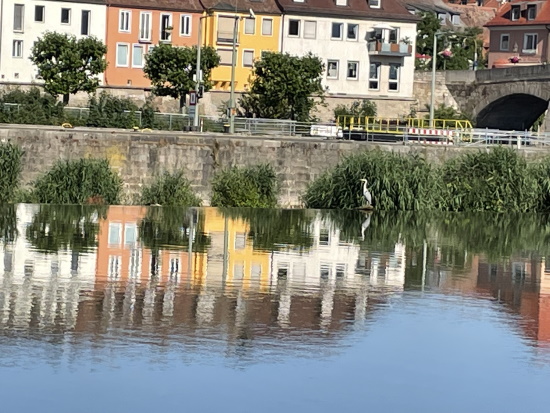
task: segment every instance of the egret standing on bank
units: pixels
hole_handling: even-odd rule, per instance
[[[367,203],[367,206],[372,206],[372,198],[371,194],[367,188],[367,179],[362,178],[360,181],[363,182],[363,195]]]

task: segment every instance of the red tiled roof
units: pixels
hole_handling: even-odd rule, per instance
[[[255,13],[264,14],[271,14],[280,15],[281,11],[278,6],[276,0],[200,0],[205,9],[210,9],[215,11],[236,12],[247,13],[251,8]]]
[[[550,24],[550,1],[513,0],[512,2],[504,4],[495,17],[484,26],[518,26],[533,25]],[[534,20],[527,20],[527,5],[537,5],[537,12]],[[519,19],[512,21],[511,18],[511,10],[514,5],[518,5],[521,7],[521,11]]]
[[[368,0],[347,0],[347,6],[337,6],[334,0],[305,0],[302,2],[296,2],[292,0],[277,0],[284,13],[291,14],[298,14],[335,17],[364,18],[392,21],[406,21],[415,22],[420,20],[420,18],[412,14],[397,0],[380,0],[381,4],[381,8],[371,8],[368,4]]]
[[[153,0],[155,1],[147,0],[106,0],[107,6],[126,7],[131,7],[143,9],[155,10],[178,11],[188,11],[203,12],[204,9],[199,0],[187,0],[183,1],[179,0]]]

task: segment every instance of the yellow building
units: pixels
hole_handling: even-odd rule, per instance
[[[237,285],[242,285],[243,290],[252,289],[259,289],[264,290],[268,288],[270,276],[270,252],[254,250],[252,242],[248,237],[250,229],[248,222],[243,220],[226,217],[216,208],[207,208],[201,211],[205,216],[205,223],[204,232],[211,238],[211,244],[208,253],[208,259],[207,282],[217,281]]]
[[[240,92],[247,90],[254,61],[261,58],[262,52],[269,51],[279,51],[281,19],[281,12],[275,0],[254,1],[246,0],[232,0],[228,3],[219,3],[215,0],[202,0],[203,5],[212,14],[202,19],[204,44],[214,47],[217,51],[221,59],[220,66],[212,71],[213,90],[224,91],[230,91],[234,25],[237,24],[236,60],[235,70],[235,91]]]

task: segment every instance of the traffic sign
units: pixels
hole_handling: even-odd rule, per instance
[[[196,105],[197,103],[197,95],[196,91],[190,91],[189,94],[189,104],[191,107]]]

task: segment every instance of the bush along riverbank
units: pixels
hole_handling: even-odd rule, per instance
[[[302,197],[306,208],[332,209],[353,209],[365,205],[361,179],[367,179],[373,206],[376,210],[397,211],[433,211],[546,212],[550,210],[550,157],[536,162],[528,162],[514,150],[498,147],[488,152],[480,152],[462,155],[440,166],[431,165],[423,158],[415,154],[405,155],[379,151],[369,151],[350,156],[312,182]],[[200,206],[202,201],[193,190],[193,183],[186,179],[183,171],[165,172],[143,188],[141,194],[131,202],[122,199],[123,181],[104,159],[85,159],[57,162],[50,170],[24,189],[20,189],[19,178],[23,153],[20,148],[10,143],[0,144],[0,203],[26,202],[52,204],[108,204],[131,203],[146,205],[187,206]],[[266,163],[245,167],[234,167],[218,170],[211,180],[212,190],[211,205],[221,207],[238,207],[269,208],[276,207],[279,193],[279,182],[274,168]]]

